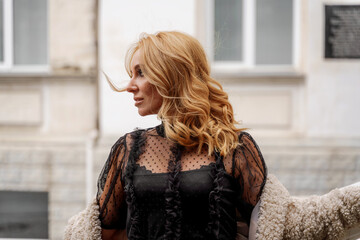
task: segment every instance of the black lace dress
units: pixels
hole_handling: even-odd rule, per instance
[[[100,218],[103,229],[126,229],[128,239],[187,239],[224,239],[228,240],[235,239],[237,228],[236,222],[240,219],[248,224],[252,210],[259,199],[266,177],[266,167],[262,156],[256,144],[250,135],[244,132],[239,133],[240,145],[230,154],[224,158],[215,153],[210,158],[205,150],[199,154],[195,149],[185,148],[168,140],[164,135],[162,125],[144,130],[137,130],[120,138],[113,146],[98,181],[98,192],[97,197],[100,208]]]

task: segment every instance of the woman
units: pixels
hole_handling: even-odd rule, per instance
[[[331,233],[338,237],[343,234],[343,229],[328,230],[326,225],[313,233],[297,234],[300,220],[293,224],[292,217],[305,216],[298,208],[305,206],[322,206],[322,200],[316,199],[309,202],[290,198],[285,190],[271,177],[267,178],[266,166],[260,151],[252,137],[236,127],[232,109],[227,96],[219,83],[210,77],[210,68],[203,49],[198,41],[189,35],[177,32],[160,32],[154,35],[143,35],[137,43],[129,50],[126,62],[127,70],[131,78],[126,90],[133,94],[136,108],[141,116],[156,114],[163,124],[153,128],[131,132],[120,138],[113,147],[98,180],[98,192],[96,201],[87,211],[82,213],[80,222],[87,218],[90,223],[89,237],[93,239],[121,239],[126,233],[127,239],[244,239],[248,237],[250,221],[259,217],[258,228],[251,224],[250,239],[272,239],[293,238],[294,234],[302,239],[320,234],[325,238]],[[349,193],[354,193],[347,204],[352,210],[350,218],[342,214],[340,218],[345,219],[344,227],[360,221],[359,190],[351,188],[332,196],[336,199]],[[75,226],[76,218],[71,220],[66,233],[66,239],[75,239],[79,226]],[[296,230],[290,232],[286,227],[287,223]],[[322,221],[326,222],[329,212],[325,212]],[[280,199],[281,206],[275,206]],[[295,213],[289,215],[289,208]],[[328,221],[334,222],[330,216]]]

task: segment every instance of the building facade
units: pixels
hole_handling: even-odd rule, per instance
[[[63,230],[69,217],[83,209],[95,194],[97,177],[111,147],[117,138],[137,127],[150,127],[160,123],[156,116],[139,117],[130,93],[113,93],[108,86],[102,71],[118,82],[128,79],[124,66],[125,53],[130,44],[136,41],[142,32],[177,30],[191,34],[201,41],[212,64],[212,75],[223,85],[233,105],[236,116],[254,137],[262,151],[270,173],[275,173],[293,195],[322,194],[332,189],[360,181],[360,111],[357,105],[360,101],[360,59],[345,57],[331,58],[325,57],[326,27],[326,6],[360,6],[360,1],[308,0],[240,0],[236,1],[200,0],[151,1],[83,0],[77,1],[55,0],[33,0],[37,4],[26,5],[26,0],[2,0],[3,9],[10,9],[13,15],[4,14],[2,64],[0,68],[0,170],[0,199],[9,192],[43,192],[47,198],[48,231],[44,237],[18,235],[17,238],[38,238],[61,239]],[[0,238],[8,238],[12,232],[22,231],[19,226],[3,219],[0,223],[6,231],[0,232]],[[23,15],[28,25],[16,27]],[[20,41],[23,36],[30,38],[33,34],[28,43]],[[46,25],[39,29],[30,28],[41,24]],[[41,18],[31,16],[40,12]],[[30,49],[27,44],[35,44]]]

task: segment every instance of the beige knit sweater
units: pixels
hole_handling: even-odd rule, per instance
[[[343,239],[347,230],[357,228],[360,232],[360,186],[350,186],[334,190],[325,195],[319,196],[313,196],[301,198],[297,197],[291,197],[283,185],[279,182],[275,176],[269,175],[261,197],[258,225],[256,235],[256,239],[291,239],[295,240],[299,239]]]
[[[345,235],[347,230],[354,232],[360,231],[360,186],[350,186],[334,190],[327,194],[322,196],[312,196],[304,198],[292,197],[282,184],[273,175],[269,175],[260,200],[260,208],[258,222],[258,227],[256,233],[256,239],[276,240],[285,239],[299,240],[308,239],[342,239]],[[101,240],[101,230],[99,218],[99,208],[95,199],[87,208],[70,219],[66,228],[64,238],[66,240],[78,240],[82,239],[91,240]]]

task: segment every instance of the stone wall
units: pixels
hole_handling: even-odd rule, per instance
[[[299,146],[285,152],[277,152],[272,150],[267,147],[263,147],[264,157],[268,167],[268,172],[276,175],[289,191],[293,195],[301,195],[324,194],[335,188],[339,188],[356,182],[360,182],[360,146],[342,147],[317,147],[311,146],[305,147]],[[288,147],[285,144],[284,148]]]
[[[69,217],[82,210],[85,206],[86,202],[85,185],[86,185],[85,170],[85,146],[82,140],[70,141],[61,141],[45,142],[40,140],[36,141],[1,141],[0,154],[0,190],[25,191],[44,191],[49,193],[49,203],[48,207],[49,215],[49,239],[62,239],[64,227]]]
[[[97,9],[96,0],[79,0],[75,1],[59,0],[49,0],[49,44],[50,54],[49,58],[52,73],[57,74],[87,74],[96,73],[97,69],[97,31],[96,27],[97,23]]]

